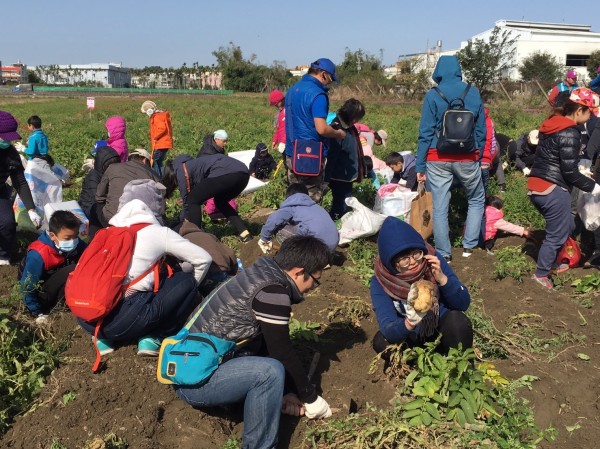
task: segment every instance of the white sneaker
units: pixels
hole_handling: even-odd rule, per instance
[[[466,258],[470,257],[472,255],[473,251],[472,249],[464,248],[463,251],[462,256]]]
[[[0,266],[9,266],[10,264],[10,260],[5,258],[0,258]]]

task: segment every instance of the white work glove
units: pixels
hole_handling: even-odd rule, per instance
[[[49,318],[47,315],[41,314],[35,318],[35,323],[42,326],[47,325],[49,322]]]
[[[305,403],[304,406],[305,412],[305,416],[310,419],[329,418],[332,414],[331,408],[330,408],[328,403],[319,395],[314,402],[310,403]]]
[[[591,193],[594,195],[598,195],[600,192],[600,184],[598,184],[596,183],[594,187],[594,188]]]
[[[28,210],[28,214],[31,221],[34,225],[36,228],[40,228],[42,221],[41,217],[38,214],[35,210],[31,209],[32,210]]]
[[[182,272],[188,273],[192,273],[194,272],[194,268],[192,264],[184,261],[179,264]]]
[[[529,176],[531,171],[529,168],[525,167],[522,171],[525,176]]]
[[[261,239],[260,238],[258,242],[258,245],[263,253],[264,254],[265,254],[269,253],[272,249],[273,245],[272,241],[267,242]]]
[[[505,170],[507,169],[509,165],[508,162],[504,161],[502,164],[502,169]]]
[[[407,182],[407,180],[401,179],[400,181],[399,179],[398,185],[405,186],[406,186]]]
[[[16,142],[12,144],[18,152],[24,152],[26,148],[21,142]]]
[[[420,322],[427,314],[428,313],[420,313],[415,310],[410,304],[408,301],[404,304],[404,306],[406,314],[406,318],[411,325],[413,326],[417,326]],[[414,292],[418,294],[417,290]]]

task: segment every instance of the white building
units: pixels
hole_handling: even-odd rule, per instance
[[[48,84],[91,85],[102,87],[115,88],[130,87],[131,81],[131,74],[129,70],[116,63],[91,63],[93,64],[73,65],[58,65],[38,66],[34,69],[42,81]]]
[[[535,52],[547,52],[556,57],[558,61],[566,67],[577,71],[579,84],[583,81],[587,83],[589,79],[586,66],[588,58],[593,51],[600,50],[600,33],[591,31],[591,26],[585,25],[503,20],[499,20],[494,23],[502,31],[506,30],[511,31],[512,37],[516,39],[513,60],[514,67],[506,74],[509,79],[520,79],[518,68],[523,60]],[[479,39],[488,40],[493,30],[493,28],[472,37],[471,40]],[[466,41],[461,43],[461,49],[467,45]]]

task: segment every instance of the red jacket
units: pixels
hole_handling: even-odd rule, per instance
[[[484,108],[486,128],[486,141],[483,154],[481,161],[482,165],[486,164],[488,165],[492,165],[492,162],[499,156],[499,152],[497,150],[497,143],[495,137],[495,131],[493,122],[489,115],[489,112],[487,108]]]
[[[156,111],[150,118],[150,128],[151,146],[152,150],[164,150],[173,148],[173,137],[171,117],[168,111]]]
[[[275,130],[272,141],[276,145],[281,143],[285,144],[286,140],[285,121],[285,107],[276,113],[277,114],[275,122]]]

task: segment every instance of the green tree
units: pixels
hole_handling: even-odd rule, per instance
[[[381,60],[377,57],[368,53],[361,49],[354,52],[346,48],[345,56],[343,61],[340,65],[336,67],[336,75],[339,81],[348,84],[356,83],[359,79],[363,80],[367,78],[376,83],[382,83],[386,81]]]
[[[467,80],[471,82],[482,92],[492,83],[502,78],[503,74],[514,66],[512,59],[515,49],[514,45],[516,41],[516,37],[512,37],[511,30],[506,30],[502,31],[500,27],[494,27],[488,40],[480,39],[470,40],[466,47],[457,52],[457,56],[461,64],[462,70],[465,75]]]
[[[416,56],[411,58],[402,60],[397,63],[397,67],[400,71],[396,77],[396,86],[411,99],[418,95],[424,94],[429,88],[429,81],[431,73],[424,69],[423,58],[422,56]]]
[[[547,87],[560,80],[564,72],[564,67],[555,56],[548,52],[536,51],[524,59],[519,67],[519,72],[523,81],[531,81],[536,80]]]
[[[597,75],[598,77],[598,67],[600,67],[600,50],[596,50],[591,53],[589,58],[587,62],[587,67],[588,73],[591,79],[594,79]]]
[[[28,83],[37,84],[41,83],[41,79],[40,78],[36,72],[32,70],[27,70],[27,81]]]

